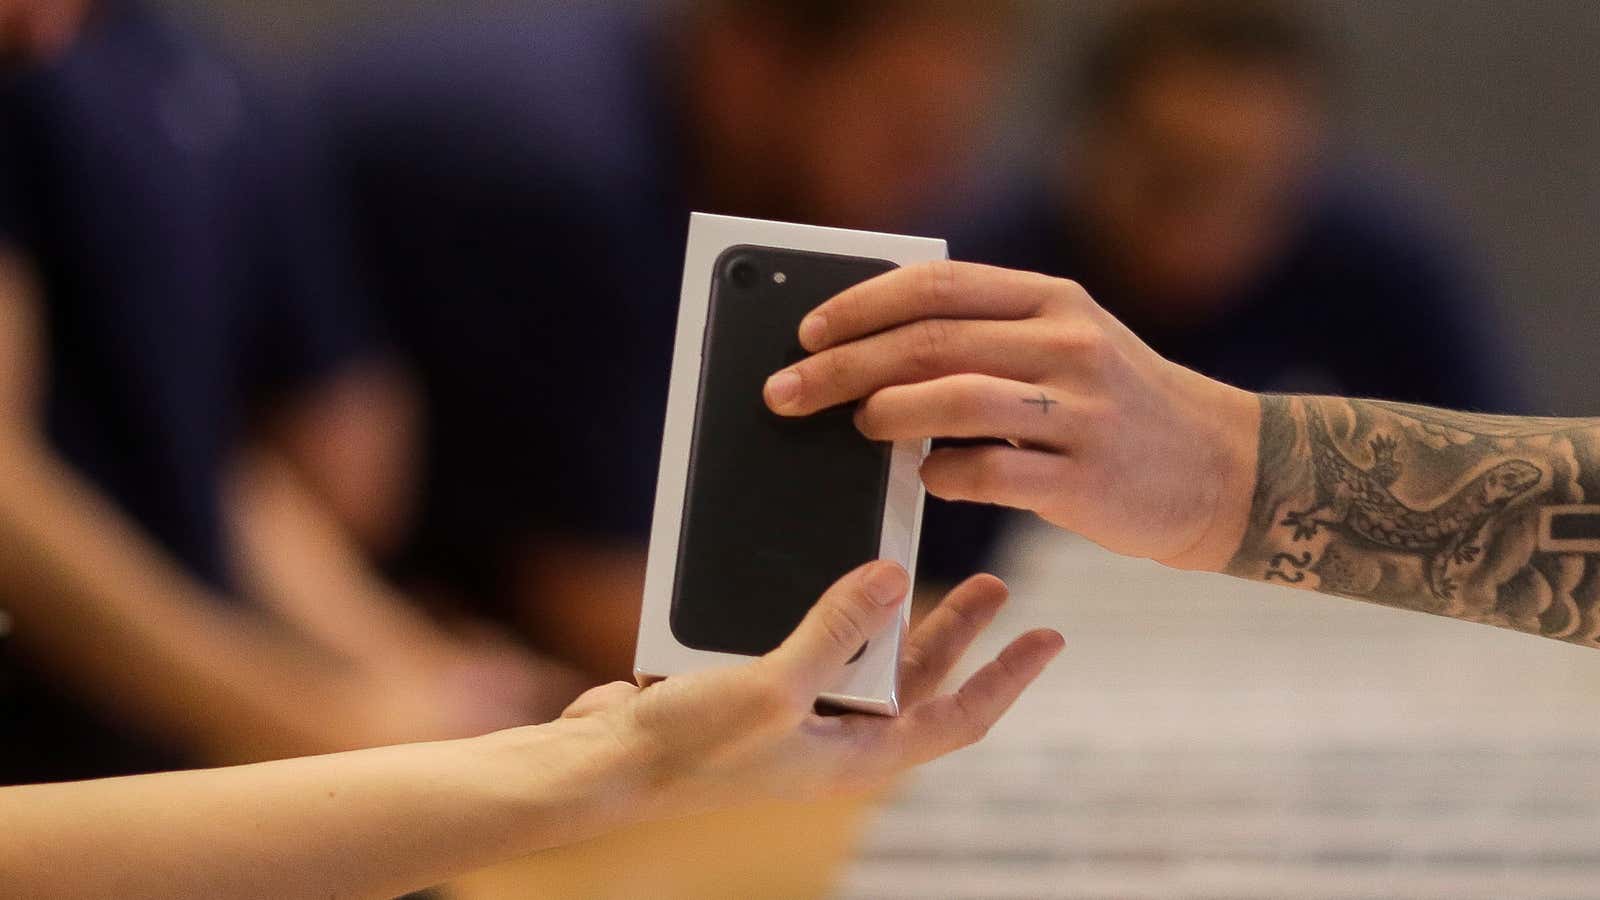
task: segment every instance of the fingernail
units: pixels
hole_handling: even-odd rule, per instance
[[[866,591],[874,602],[886,606],[894,603],[902,598],[909,588],[908,580],[905,570],[896,564],[879,565],[868,577]]]
[[[802,345],[809,349],[819,347],[824,338],[827,324],[825,316],[818,314],[812,314],[805,317],[799,327],[798,336]]]
[[[770,405],[774,407],[783,407],[788,405],[799,397],[801,382],[800,375],[792,369],[779,372],[769,378],[765,386],[765,392]]]

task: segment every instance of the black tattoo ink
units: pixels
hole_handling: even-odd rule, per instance
[[[1313,557],[1310,552],[1303,552],[1297,556],[1289,553],[1278,553],[1274,555],[1265,576],[1265,580],[1279,579],[1292,584],[1302,583],[1306,577],[1304,570],[1312,565]],[[1289,565],[1290,571],[1284,571],[1280,566]]]
[[[1275,554],[1271,566],[1275,568],[1286,564],[1300,570],[1306,569],[1311,566],[1313,558],[1311,552],[1304,552],[1297,556],[1289,553],[1281,553]]]
[[[1389,435],[1375,435],[1369,442],[1374,462],[1370,468],[1361,468],[1337,446],[1316,403],[1306,404],[1306,419],[1313,457],[1315,503],[1307,510],[1289,512],[1280,525],[1294,529],[1294,540],[1311,540],[1320,528],[1335,529],[1383,548],[1418,555],[1425,560],[1428,585],[1436,599],[1452,599],[1456,584],[1447,576],[1451,563],[1471,564],[1481,550],[1472,542],[1493,516],[1540,483],[1544,473],[1529,461],[1514,458],[1497,464],[1429,510],[1415,509],[1399,501],[1390,490],[1403,472],[1395,457],[1398,441]]]
[[[1246,535],[1226,572],[1292,584],[1394,606],[1442,614],[1600,647],[1600,419],[1537,419],[1489,416],[1375,401],[1263,395],[1256,480]]]
[[[1021,401],[1026,404],[1039,406],[1041,414],[1048,414],[1051,406],[1058,404],[1060,402],[1049,398],[1045,393],[1041,391],[1038,398],[1025,398]]]
[[[1579,512],[1565,512],[1551,518],[1550,532],[1552,541],[1600,541],[1600,508],[1592,508]]]

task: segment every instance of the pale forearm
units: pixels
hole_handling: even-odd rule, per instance
[[[351,705],[333,663],[250,614],[229,609],[184,572],[68,468],[57,461],[30,430],[0,426],[0,598],[13,621],[16,648],[34,658],[50,674],[140,728],[169,736],[205,759],[236,761],[336,749],[314,725],[320,716],[339,722],[339,709]]]
[[[391,661],[398,648],[427,646],[439,637],[425,617],[375,575],[358,546],[325,507],[318,494],[307,487],[300,472],[275,451],[255,447],[241,455],[230,474],[227,501],[230,523],[237,540],[236,567],[247,593],[269,605],[306,634],[347,657],[366,663]]]
[[[627,763],[616,749],[586,735],[581,725],[558,723],[468,740],[419,744],[223,769],[0,790],[0,815],[7,837],[0,845],[0,882],[22,897],[210,897],[218,900],[393,897],[514,856],[585,838],[626,822],[630,789]]]
[[[814,701],[825,686],[836,683],[863,643],[901,626],[910,580],[903,568],[882,561],[866,564],[834,583],[776,651],[744,664],[681,674],[646,687],[618,681],[586,691],[554,722],[458,741],[411,745],[231,769],[0,790],[0,882],[12,893],[32,897],[350,898],[394,896],[506,858],[581,840],[634,822],[777,798],[803,799],[881,791],[912,766],[968,745],[986,733],[1064,645],[1060,635],[1042,630],[1021,635],[950,694],[938,689],[1005,602],[1005,586],[991,575],[969,578],[906,635],[901,664],[901,716],[820,715]]]
[[[1552,419],[1485,416],[1375,401],[1266,395],[1262,397],[1259,449],[1248,524],[1238,550],[1224,568],[1228,573],[1488,624],[1600,647],[1600,583],[1593,571],[1600,558],[1600,419]]]
[[[331,518],[366,552],[392,553],[410,525],[419,473],[416,456],[421,410],[414,386],[399,369],[380,360],[366,360],[344,368],[333,377],[320,380],[310,391],[293,398],[262,431],[262,443],[273,447],[281,461],[291,464],[303,484]]]

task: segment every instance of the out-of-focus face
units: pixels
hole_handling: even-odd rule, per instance
[[[0,60],[37,60],[51,58],[66,50],[75,38],[90,5],[90,0],[0,0]]]
[[[1319,156],[1324,127],[1320,105],[1311,88],[1285,70],[1268,66],[1235,66],[1200,58],[1175,57],[1148,72],[1087,132],[1079,177],[1099,252],[1107,255],[1117,275],[1143,302],[1161,304],[1154,312],[1178,321],[1202,318],[1273,263],[1304,205],[1306,181]]]
[[[931,11],[918,13],[915,8],[828,46],[812,48],[770,32],[757,21],[724,22],[712,27],[700,106],[727,163],[710,177],[729,179],[732,170],[743,169],[744,188],[772,204],[761,212],[845,227],[892,228],[939,199],[944,189],[963,174],[980,140],[1010,49],[1006,25],[968,14]]]
[[[992,97],[1003,60],[1002,38],[997,29],[954,16],[910,17],[886,27],[831,57],[789,86],[795,172],[805,190],[804,202],[819,220],[860,227],[894,227],[959,177],[979,143],[978,136],[992,108]]]

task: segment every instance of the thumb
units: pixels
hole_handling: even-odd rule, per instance
[[[909,576],[900,565],[886,561],[875,561],[864,565],[844,576],[827,590],[787,640],[767,657],[769,662],[783,672],[795,690],[814,697],[832,683],[868,640],[882,632],[901,616],[900,607],[910,589]]]

